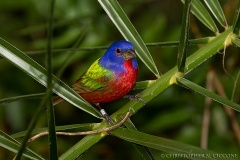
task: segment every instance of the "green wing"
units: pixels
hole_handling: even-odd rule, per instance
[[[105,69],[98,64],[99,59],[95,61],[90,67],[77,81],[73,86],[73,89],[79,93],[92,92],[92,91],[101,90],[105,88],[108,83],[109,85],[110,80],[111,80],[114,78],[112,72],[109,72],[111,71]]]

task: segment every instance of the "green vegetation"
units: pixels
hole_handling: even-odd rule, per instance
[[[240,90],[239,49],[240,45],[239,32],[239,18],[240,2],[236,0],[182,0],[171,2],[167,0],[156,1],[150,0],[114,1],[105,0],[41,1],[31,0],[21,1],[0,1],[1,14],[0,19],[0,75],[0,159],[33,159],[85,159],[89,160],[102,159],[178,159],[239,159],[240,130],[239,126],[240,118]],[[129,111],[131,115],[129,119],[120,127],[112,131],[84,136],[56,136],[56,131],[67,132],[76,132],[105,129],[109,127],[101,117],[98,110],[86,102],[69,87],[94,61],[102,55],[109,44],[120,39],[126,39],[133,43],[137,52],[140,68],[139,79],[131,94],[139,93],[140,97],[146,101],[146,106],[141,102],[122,99],[101,106],[119,123]],[[41,133],[49,130],[49,136],[43,136],[27,145],[28,139],[37,133]],[[56,94],[67,100],[53,108],[51,103]]]

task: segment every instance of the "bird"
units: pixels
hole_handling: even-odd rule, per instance
[[[99,104],[111,102],[126,96],[128,92],[132,90],[137,80],[138,76],[138,71],[139,69],[136,57],[134,46],[131,42],[124,40],[120,40],[111,44],[109,48],[108,48],[103,56],[97,59],[79,78],[72,86],[73,90],[89,103],[93,103],[99,107]],[[53,101],[53,105],[54,105],[64,100],[60,97]],[[106,112],[100,108],[100,112],[102,113],[105,118],[109,118]],[[129,98],[132,99],[131,95]]]

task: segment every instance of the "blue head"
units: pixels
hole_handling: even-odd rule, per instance
[[[126,71],[124,67],[124,63],[129,60],[132,60],[132,65],[136,70],[138,66],[135,53],[133,44],[129,42],[124,40],[120,40],[113,43],[108,49],[104,55],[100,58],[99,63],[101,66],[112,71],[116,73],[122,73]]]

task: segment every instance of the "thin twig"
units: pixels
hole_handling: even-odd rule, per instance
[[[87,131],[79,132],[56,132],[57,135],[72,136],[86,135],[95,134],[107,132],[109,132],[119,127],[124,123],[125,123],[128,118],[129,118],[130,114],[130,112],[127,112],[126,116],[117,124],[100,130]],[[47,132],[43,132],[41,133],[40,133],[32,137],[28,140],[28,144],[40,137],[50,134]]]
[[[237,85],[239,82],[240,74],[240,70],[239,70],[236,77],[234,81],[233,92],[232,90],[231,101],[235,100],[234,99],[235,94],[237,86]]]
[[[201,148],[207,149],[208,145],[209,128],[210,120],[210,106],[212,102],[212,99],[208,97],[206,97],[205,100],[205,107],[203,115],[202,125],[201,136]],[[207,80],[206,85],[208,90],[213,91],[213,75],[211,71],[209,72],[208,72],[207,76]]]
[[[80,51],[92,51],[105,50],[109,47],[105,46],[97,46],[93,47],[89,47],[73,48],[65,48],[53,49],[52,53],[66,52],[73,51],[71,52]],[[147,43],[146,44],[147,47],[177,47],[179,43],[178,41],[171,41],[167,42],[163,42]],[[189,45],[192,46],[202,44],[206,44],[210,41],[208,40],[215,38],[213,37],[203,37],[205,38],[194,39],[190,39],[189,41]],[[41,54],[45,53],[45,50],[37,50],[33,51],[24,51],[26,54],[31,55],[37,54]]]
[[[224,105],[225,110],[227,114],[229,117],[234,133],[239,144],[240,144],[240,128],[238,122],[237,122],[235,113],[233,109],[232,109],[228,106]],[[222,85],[219,80],[216,73],[214,72],[213,71],[214,76],[213,77],[213,82],[214,86],[219,94],[220,95],[223,97],[226,97],[226,94],[222,86]]]

